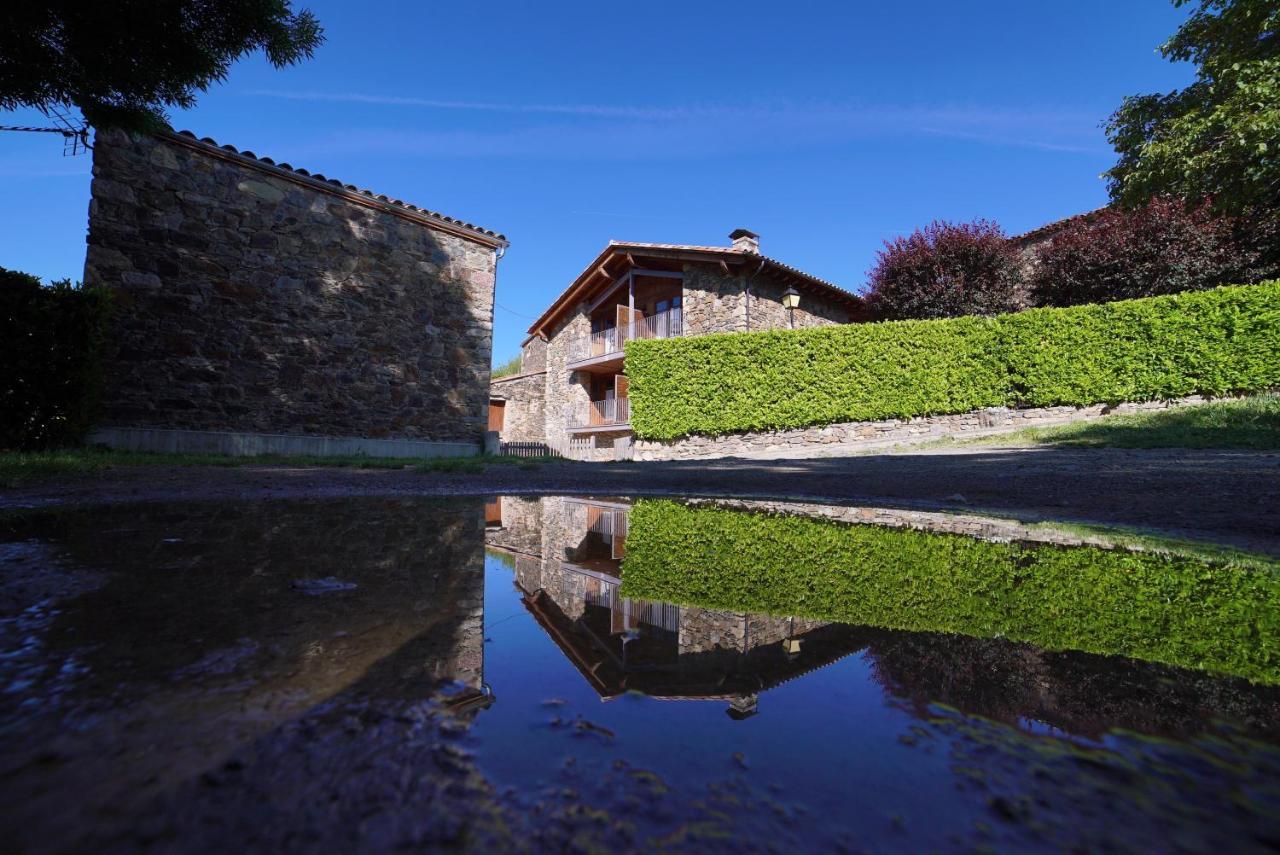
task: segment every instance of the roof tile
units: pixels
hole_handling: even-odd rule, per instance
[[[320,173],[312,173],[303,168],[293,167],[287,163],[275,163],[270,157],[260,157],[247,150],[240,151],[230,144],[220,145],[210,137],[199,138],[187,129],[163,135],[185,138],[253,160],[263,165],[315,181],[329,184],[382,202],[418,214],[506,243],[505,236],[492,230],[427,209],[408,204],[398,200],[392,200],[384,195],[375,195],[372,191],[349,184],[345,184],[337,179],[328,179]]]

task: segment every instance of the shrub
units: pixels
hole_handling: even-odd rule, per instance
[[[888,241],[878,254],[876,265],[869,273],[867,304],[873,319],[888,320],[943,318],[974,314],[988,315],[1017,310],[1025,305],[1020,256],[997,225],[985,220],[955,224],[937,220],[909,236]]]
[[[899,630],[940,632],[1029,642],[1046,649],[1115,654],[1280,684],[1280,576],[1272,566],[1231,565],[1194,556],[1087,547],[1063,547],[991,542],[956,534],[842,523],[799,516],[767,516],[713,507],[691,507],[669,500],[638,500],[630,513],[621,589],[624,596],[740,612],[805,617]]]
[[[1280,281],[1092,306],[1032,310],[996,317],[843,325],[810,329],[628,342],[626,353],[633,430],[641,438],[670,439],[690,433],[711,434],[964,412],[990,406],[1050,406],[1174,398],[1195,393],[1220,394],[1280,387]]]
[[[491,371],[491,378],[497,378],[514,375],[520,372],[522,365],[522,356],[518,354],[500,364],[493,367]]]
[[[37,449],[77,443],[90,428],[100,396],[101,379],[100,356],[108,303],[105,290],[78,287],[65,280],[44,288],[36,277],[0,268],[0,409],[0,448]]]
[[[1174,198],[1153,199],[1138,210],[1106,209],[1089,218],[1070,223],[1036,251],[1036,265],[1030,281],[1031,298],[1036,305],[1057,306],[1096,303],[1213,288],[1227,283],[1259,281],[1271,266],[1265,257],[1268,246],[1267,222],[1217,216],[1209,202],[1189,207]]]

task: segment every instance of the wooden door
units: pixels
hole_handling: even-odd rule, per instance
[[[611,547],[611,554],[613,559],[620,560],[625,557],[625,548],[628,522],[627,511],[615,510],[613,518],[613,533]]]
[[[629,423],[628,378],[624,375],[614,375],[615,421],[620,424]]]
[[[504,429],[505,415],[505,401],[499,400],[491,400],[489,404],[488,419],[488,430],[500,432]]]

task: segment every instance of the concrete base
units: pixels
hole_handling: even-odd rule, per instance
[[[166,453],[219,454],[233,456],[282,455],[332,457],[337,456],[363,456],[385,458],[471,457],[481,454],[481,443],[315,436],[143,428],[102,427],[94,430],[88,438],[89,443],[104,445],[114,449]]]

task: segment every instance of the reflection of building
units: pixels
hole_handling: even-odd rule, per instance
[[[632,690],[660,698],[727,701],[730,715],[739,718],[754,714],[758,693],[833,661],[859,648],[863,642],[848,628],[815,620],[736,613],[626,598],[620,592],[629,506],[626,502],[556,497],[537,499],[503,497],[487,514],[486,545],[513,556],[516,580],[531,613],[598,693],[606,700]]]
[[[626,502],[564,498],[503,498],[491,504],[485,545],[507,556],[528,609],[603,699],[631,690],[662,698],[721,700],[735,719],[752,715],[761,692],[854,653],[862,653],[887,700],[927,720],[938,703],[1031,731],[1050,728],[1094,739],[1117,727],[1146,734],[1182,737],[1206,731],[1212,721],[1228,720],[1271,739],[1280,729],[1280,686],[1260,686],[1184,668],[1116,656],[1041,649],[1032,644],[939,631],[911,631],[802,620],[629,599],[620,593],[630,528],[632,562],[668,555],[678,565],[679,535],[639,532],[640,518]],[[739,513],[806,517],[833,527],[870,526],[887,533],[923,530],[999,542],[1042,543],[1051,548],[1088,548],[1102,536],[1021,524],[1010,520],[870,508],[849,508],[791,503],[716,500],[687,502],[689,508],[713,506]],[[713,534],[704,527],[683,531],[709,540]]]

